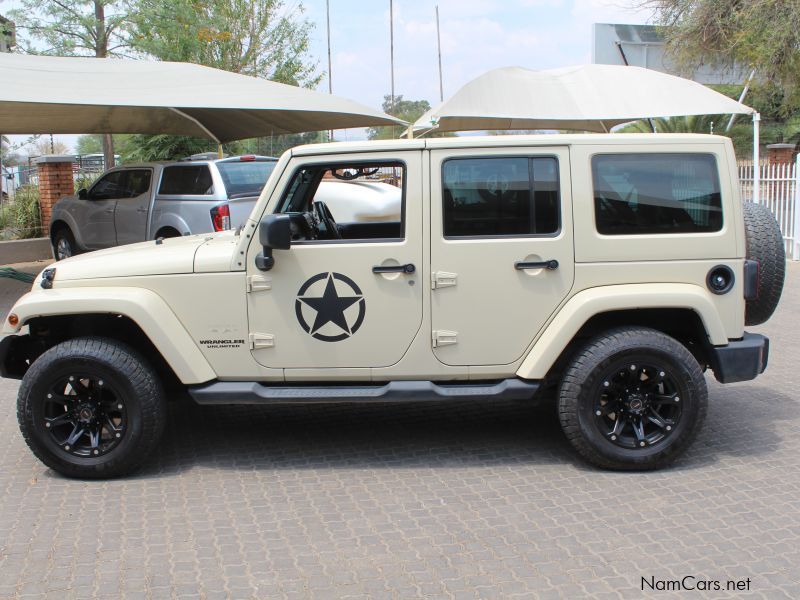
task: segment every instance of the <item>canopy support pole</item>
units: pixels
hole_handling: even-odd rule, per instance
[[[753,159],[754,165],[753,188],[752,201],[758,205],[760,202],[760,191],[761,176],[760,153],[760,125],[761,117],[760,113],[756,112],[753,115]]]
[[[209,138],[217,143],[219,147],[219,151],[221,152],[222,142],[206,127],[198,120],[182,111],[178,109],[173,107],[169,107],[169,109],[184,118],[192,122],[200,128]]]

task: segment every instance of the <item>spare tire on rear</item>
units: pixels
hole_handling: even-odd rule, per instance
[[[757,293],[756,297],[746,301],[745,324],[749,326],[762,324],[770,318],[777,307],[783,289],[785,274],[785,244],[781,230],[772,213],[766,206],[745,201],[743,208],[746,242],[746,255],[748,259],[757,261],[759,265]]]

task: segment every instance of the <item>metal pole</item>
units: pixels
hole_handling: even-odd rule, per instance
[[[389,0],[390,16],[390,108],[392,112],[394,112],[395,106],[395,96],[394,73],[394,53],[393,30],[393,0]],[[394,126],[392,126],[392,136],[394,139]]]
[[[752,201],[757,204],[760,203],[760,183],[761,177],[760,166],[760,123],[761,117],[760,113],[757,112],[753,114],[753,158],[754,166],[753,189],[753,194]]]
[[[755,69],[752,69],[745,86],[739,98],[738,102],[741,103],[743,102],[748,92],[755,74]],[[730,131],[734,123],[736,116],[735,112],[733,115],[732,113],[726,128],[726,133]]]
[[[331,38],[330,15],[330,0],[326,0],[327,35],[327,46],[328,68],[328,74],[329,94],[332,94],[332,69],[331,46]],[[329,141],[333,141],[333,130],[329,129]]]
[[[443,89],[442,66],[441,43],[440,35],[439,12],[439,8],[437,4],[435,8],[436,20],[437,41],[438,63],[439,75],[440,97],[440,102],[443,102]]]
[[[795,187],[794,210],[793,244],[792,260],[800,260],[800,156],[798,154],[795,165]]]

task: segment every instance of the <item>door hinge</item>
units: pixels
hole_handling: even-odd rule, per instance
[[[455,286],[457,285],[457,274],[443,271],[437,271],[432,273],[432,289],[437,289]]]
[[[275,347],[275,337],[273,334],[251,333],[249,334],[250,350],[269,348]]]
[[[271,278],[258,275],[253,275],[246,278],[247,291],[248,293],[269,290],[271,289]]]
[[[435,348],[444,346],[457,344],[457,332],[444,330],[434,330],[432,333],[432,337],[433,347]]]

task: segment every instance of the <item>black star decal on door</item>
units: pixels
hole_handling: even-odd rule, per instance
[[[365,314],[365,300],[360,289],[352,279],[339,273],[330,272],[317,274],[305,282],[298,293],[295,305],[296,315],[301,326],[309,335],[321,341],[332,342],[344,340],[355,334],[363,322]],[[303,310],[304,305],[316,312],[313,323],[309,325]],[[336,285],[337,281],[347,286],[351,293],[340,295]],[[354,305],[359,306],[357,311],[347,311]],[[319,294],[323,280],[325,284],[321,296],[313,293]]]

